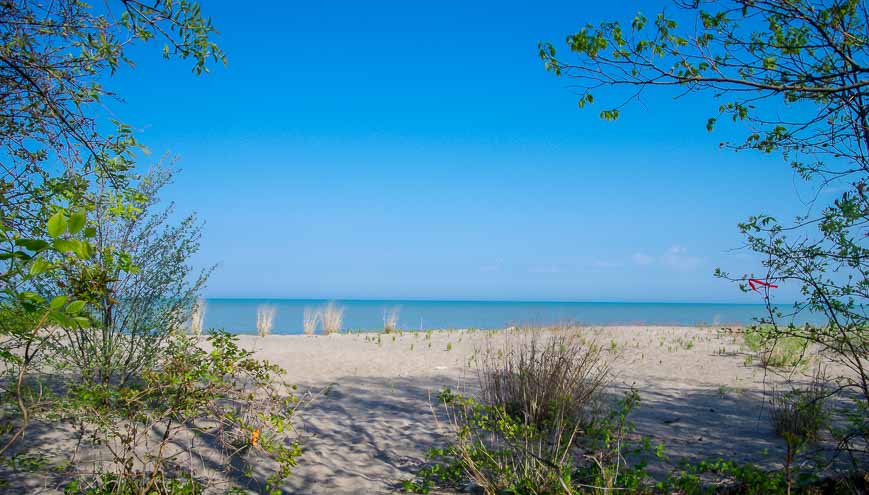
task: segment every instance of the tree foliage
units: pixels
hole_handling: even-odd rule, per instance
[[[609,22],[586,26],[565,39],[570,56],[561,56],[552,43],[541,43],[538,51],[548,70],[569,80],[580,91],[579,106],[595,104],[595,95],[606,88],[606,95],[617,99],[599,113],[604,120],[616,120],[626,105],[654,89],[673,88],[669,93],[677,97],[690,93],[710,96],[718,103],[705,125],[711,132],[723,121],[747,130],[742,139],[721,144],[732,149],[781,154],[794,171],[818,190],[806,213],[792,221],[781,222],[766,213],[751,217],[739,225],[749,249],[759,254],[765,273],[733,276],[719,270],[716,275],[739,282],[743,291],[753,290],[748,280],[763,280],[763,293],[769,312],[761,323],[772,323],[771,342],[783,337],[800,338],[848,370],[838,378],[840,390],[855,391],[859,410],[852,434],[866,438],[869,401],[869,335],[866,314],[869,285],[866,276],[869,265],[869,200],[867,196],[869,169],[869,10],[864,0],[732,0],[717,2],[696,0],[678,3],[672,16],[666,10],[651,18],[639,13],[629,23]],[[797,287],[801,295],[790,313],[780,311],[771,303],[771,287],[765,284]],[[800,314],[822,314],[829,323],[821,326],[798,325]],[[834,199],[825,202],[830,190],[838,191]],[[842,445],[850,445],[847,435],[842,438]]]
[[[118,69],[135,65],[128,54],[135,44],[161,44],[164,57],[191,60],[194,73],[204,73],[212,62],[223,62],[225,57],[214,41],[215,29],[196,3],[185,0],[158,1],[114,0],[92,5],[74,0],[0,0],[0,297],[0,364],[10,378],[2,383],[1,455],[22,438],[34,415],[59,402],[46,400],[36,371],[42,361],[53,358],[52,367],[63,363],[56,358],[78,353],[78,376],[96,376],[97,382],[118,387],[153,367],[155,343],[173,329],[169,322],[183,317],[182,308],[203,279],[189,280],[189,256],[195,250],[199,232],[194,218],[185,219],[177,228],[165,225],[167,215],[142,214],[156,203],[156,191],[168,178],[158,175],[142,177],[135,173],[136,161],[144,150],[129,126],[115,119],[106,108],[117,95],[107,86]]]
[[[208,61],[223,61],[224,55],[211,39],[215,32],[209,19],[203,16],[197,4],[186,1],[145,2],[126,0],[105,3],[97,7],[73,0],[38,2],[30,0],[0,1],[0,216],[0,254],[6,262],[0,266],[0,280],[7,298],[17,298],[18,291],[8,289],[21,284],[30,263],[36,262],[33,247],[44,248],[39,241],[50,237],[64,224],[61,220],[73,220],[73,235],[85,226],[81,214],[87,192],[96,184],[107,184],[122,192],[131,179],[137,151],[142,149],[130,127],[110,117],[103,109],[104,100],[117,96],[103,85],[121,65],[134,65],[126,53],[134,43],[163,42],[163,56],[193,59],[193,72],[207,71]],[[83,243],[81,255],[88,255],[88,243]],[[46,219],[54,219],[46,233]]]
[[[198,293],[205,283],[209,270],[196,273],[190,265],[190,259],[198,251],[202,225],[192,214],[175,224],[168,222],[175,208],[171,205],[156,212],[160,190],[172,180],[172,169],[157,167],[137,181],[127,208],[120,214],[116,205],[124,203],[111,187],[87,196],[95,232],[92,242],[95,253],[86,260],[65,264],[39,284],[40,293],[49,294],[70,292],[74,298],[88,302],[83,313],[89,316],[88,324],[61,325],[53,340],[58,365],[71,366],[86,380],[104,383],[115,381],[122,385],[151,365],[168,339],[182,330]]]

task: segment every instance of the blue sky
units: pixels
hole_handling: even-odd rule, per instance
[[[718,150],[728,130],[709,134],[703,126],[718,104],[702,97],[674,100],[665,94],[648,94],[613,123],[598,120],[599,104],[580,111],[567,81],[547,74],[536,54],[538,40],[559,42],[587,22],[631,18],[638,9],[652,15],[670,2],[526,2],[251,2],[240,8],[237,2],[211,1],[203,7],[221,32],[218,38],[230,61],[202,78],[191,75],[189,64],[162,61],[157,45],[149,51],[136,50],[137,68],[122,71],[107,84],[125,99],[111,110],[139,130],[139,137],[154,152],[142,165],[169,152],[183,171],[165,194],[183,212],[196,211],[207,223],[198,265],[218,264],[205,295],[216,297],[385,298],[759,302],[757,295],[741,295],[733,285],[712,277],[715,266],[739,273],[758,267],[754,258],[742,251],[736,223],[760,211],[788,217],[804,209],[798,196],[808,194],[779,157]]]

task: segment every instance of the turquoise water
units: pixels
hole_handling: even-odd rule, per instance
[[[657,325],[686,325],[705,324],[724,325],[749,324],[766,312],[764,306],[744,304],[664,303],[610,303],[588,302],[427,301],[370,300],[335,301],[344,309],[343,329],[364,330],[382,330],[384,313],[396,308],[398,312],[398,327],[404,330],[459,328],[500,328],[515,324],[547,324],[569,321],[591,325],[640,324]],[[266,304],[274,306],[277,311],[272,332],[278,334],[297,334],[302,332],[303,309],[323,307],[328,301],[319,300],[272,299],[208,299],[205,320],[205,328],[222,328],[235,333],[255,333],[257,307]]]

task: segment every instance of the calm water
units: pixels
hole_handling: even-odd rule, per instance
[[[502,328],[509,325],[527,323],[543,324],[570,321],[592,325],[641,324],[672,325],[715,324],[748,324],[765,313],[763,305],[729,304],[632,303],[532,302],[399,301],[375,300],[335,301],[345,310],[342,329],[365,330],[382,330],[384,313],[397,307],[399,328],[406,330],[460,328]],[[264,304],[273,305],[277,310],[272,333],[295,334],[302,332],[303,311],[306,307],[315,309],[324,306],[328,301],[315,300],[260,299],[208,299],[205,317],[205,328],[222,328],[235,333],[255,333],[257,307]]]

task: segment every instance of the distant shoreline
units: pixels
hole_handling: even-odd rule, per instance
[[[713,306],[748,306],[765,307],[765,303],[724,302],[670,301],[599,301],[565,300],[482,299],[466,299],[398,298],[394,299],[384,298],[305,298],[283,297],[253,297],[249,296],[229,297],[204,297],[208,301],[282,301],[324,303],[329,301],[351,303],[376,303],[387,302],[394,303],[398,302],[415,303],[486,304],[568,304],[591,305],[682,305]],[[777,307],[789,306],[794,303],[776,303]]]
[[[407,331],[456,328],[498,329],[510,326],[534,325],[541,326],[569,322],[585,326],[622,326],[626,325],[683,327],[690,326],[746,326],[767,315],[765,306],[757,304],[692,303],[633,303],[477,301],[355,300],[213,298],[206,300],[204,328],[220,328],[238,334],[255,333],[257,311],[266,306],[275,313],[272,329],[273,334],[303,334],[304,313],[315,313],[331,302],[341,310],[342,319],[339,329],[375,331],[384,328],[384,320],[395,313],[396,321],[392,326]],[[822,324],[825,320],[804,315],[796,323]],[[790,306],[779,306],[785,314]]]

